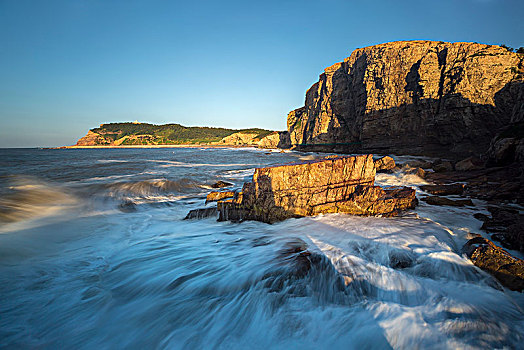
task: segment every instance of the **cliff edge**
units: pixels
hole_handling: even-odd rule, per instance
[[[502,47],[473,43],[451,43],[431,41],[403,41],[388,43],[357,49],[345,60],[325,69],[318,81],[307,92],[304,106],[289,113],[287,123],[291,144],[299,149],[344,152],[370,152],[463,157],[467,155],[485,153],[497,132],[511,123],[522,120],[524,113],[524,55],[511,52]]]

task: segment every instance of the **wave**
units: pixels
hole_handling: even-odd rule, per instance
[[[69,191],[64,188],[33,177],[23,176],[11,177],[11,186],[8,187],[9,192],[0,198],[0,224],[5,224],[33,218],[48,216],[69,208],[73,208],[79,204],[79,199]]]
[[[121,182],[103,185],[109,192],[111,196],[129,195],[144,196],[154,195],[162,193],[185,193],[193,191],[200,188],[199,183],[187,178],[183,178],[179,180],[156,179],[139,181],[137,182]]]

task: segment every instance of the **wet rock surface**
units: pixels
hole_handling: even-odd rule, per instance
[[[229,187],[233,185],[232,183],[227,182],[220,180],[210,186],[213,188],[220,188]]]
[[[446,185],[424,185],[420,186],[420,189],[431,194],[438,195],[461,195],[463,194],[465,185],[463,184],[450,184]]]
[[[364,155],[349,157],[330,157],[313,161],[295,164],[256,169],[253,178],[253,182],[245,183],[241,192],[233,199],[218,201],[219,221],[229,220],[234,221],[253,220],[271,223],[294,217],[310,216],[325,213],[344,213],[356,215],[383,215],[387,216],[396,215],[402,210],[414,208],[417,203],[414,189],[402,187],[384,189],[378,186],[374,186],[375,168],[372,155]]]
[[[474,264],[478,267],[494,276],[500,283],[509,289],[521,292],[524,288],[524,261],[512,256],[507,252],[501,248],[496,246],[493,242],[481,237],[475,237],[467,242],[463,248],[463,251]]]
[[[524,252],[524,214],[521,214],[517,209],[505,207],[494,207],[492,206],[488,207],[491,216],[479,213],[474,216],[483,222],[482,229],[491,234],[493,239],[498,241],[506,248]]]
[[[195,219],[202,219],[214,216],[217,216],[217,208],[215,207],[211,207],[207,208],[200,208],[192,210],[188,213],[184,219],[184,220]]]
[[[520,204],[524,203],[524,177],[522,171],[516,166],[508,166],[504,167],[495,167],[466,171],[455,171],[443,173],[427,173],[425,179],[440,185],[444,185],[459,182],[465,182],[464,195],[484,200],[495,203],[499,203],[503,201],[515,202]]]
[[[460,199],[454,200],[443,197],[437,196],[430,196],[420,199],[431,205],[446,206],[453,206],[457,207],[470,206],[474,206],[473,202],[469,199]]]

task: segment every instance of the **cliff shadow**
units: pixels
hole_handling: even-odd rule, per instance
[[[440,157],[444,156],[458,159],[473,155],[480,155],[486,152],[492,139],[501,131],[524,119],[524,80],[515,80],[508,83],[494,95],[494,103],[478,104],[456,92],[443,93],[440,89],[438,98],[423,98],[423,88],[416,64],[407,75],[404,89],[411,97],[411,102],[385,109],[369,110],[365,108],[356,109],[355,97],[345,94],[343,90],[332,97],[333,111],[327,116],[331,119],[327,132],[317,134],[313,137],[305,137],[305,142],[294,145],[297,150],[308,151],[322,151],[342,153],[360,153],[373,152],[385,154],[389,153],[434,156]],[[314,117],[309,117],[307,135],[313,135],[320,115],[318,110],[310,109],[308,113],[314,113]],[[350,80],[352,85],[357,84],[359,91],[365,91],[364,80],[359,78]],[[339,108],[347,112],[337,114]],[[342,97],[347,98],[345,102],[338,100]],[[362,93],[361,103],[366,95]],[[335,126],[335,120],[341,125]],[[380,80],[375,84],[381,85]]]

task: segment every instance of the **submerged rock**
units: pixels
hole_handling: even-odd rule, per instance
[[[414,208],[417,203],[414,189],[403,187],[384,189],[378,186],[374,186],[375,172],[375,165],[371,155],[332,157],[301,163],[256,169],[253,178],[253,182],[245,183],[241,192],[233,199],[218,201],[219,221],[230,220],[234,221],[253,220],[271,223],[294,217],[310,216],[325,213],[344,213],[358,215],[398,215],[399,211],[406,209]]]
[[[512,290],[521,291],[524,289],[524,262],[518,258],[514,257],[501,248],[496,246],[493,242],[481,237],[475,237],[467,242],[463,249],[464,252],[476,266],[489,273],[499,280],[502,285]]]
[[[127,200],[125,201],[118,206],[119,210],[126,213],[129,213],[137,211],[137,207],[135,203],[133,201]]]
[[[229,187],[233,185],[232,183],[227,182],[220,180],[218,181],[212,185],[210,186],[213,188],[220,188]]]

